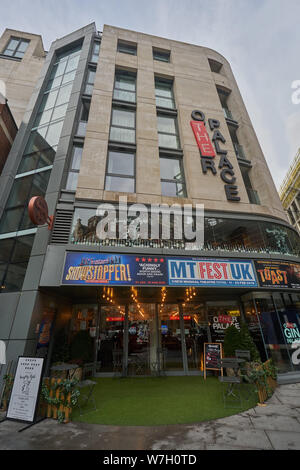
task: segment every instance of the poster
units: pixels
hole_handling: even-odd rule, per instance
[[[282,261],[275,261],[255,260],[255,267],[259,284],[260,287],[285,288],[291,288],[300,289],[300,264],[290,262]]]
[[[6,418],[11,419],[28,422],[34,422],[36,408],[38,401],[39,390],[42,377],[44,358],[34,357],[19,357],[12,390],[8,408]]]
[[[170,286],[192,286],[229,287],[257,287],[257,283],[253,264],[251,260],[227,259],[197,258],[134,255],[122,254],[68,252],[66,257],[62,280],[62,284],[79,285],[107,285]]]
[[[50,340],[53,324],[55,313],[55,312],[51,310],[46,310],[43,314],[42,320],[39,329],[38,336],[37,349],[39,349],[45,347],[45,348],[49,346]]]

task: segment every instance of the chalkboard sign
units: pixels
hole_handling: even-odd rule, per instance
[[[36,417],[36,413],[39,395],[41,384],[43,367],[44,363],[44,358],[32,357],[23,357],[19,356],[13,385],[9,405],[7,412],[6,418],[14,420],[33,423]]]
[[[222,377],[223,375],[223,369],[221,368],[220,361],[223,357],[222,352],[222,344],[220,343],[204,343],[204,377],[206,380],[206,370],[220,370],[221,372]]]

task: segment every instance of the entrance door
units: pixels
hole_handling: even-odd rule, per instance
[[[96,341],[96,373],[121,373],[123,366],[124,332],[125,314],[125,310],[124,306],[101,306],[100,310],[98,334]]]
[[[199,371],[203,370],[203,355],[204,343],[208,341],[208,324],[206,316],[204,304],[186,304],[183,308],[183,312],[184,328],[186,351],[188,370],[191,371]]]
[[[162,366],[165,370],[172,371],[183,371],[182,339],[181,332],[181,324],[178,304],[165,304],[159,308],[159,312],[160,334],[159,333],[160,341]]]
[[[128,356],[127,375],[148,375],[156,368],[158,343],[157,328],[155,309],[155,304],[142,304],[137,303],[129,305],[128,316]]]

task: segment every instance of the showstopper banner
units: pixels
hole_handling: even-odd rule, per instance
[[[252,261],[235,259],[187,258],[156,256],[146,256],[123,254],[69,252],[66,256],[65,264],[61,284],[66,285],[100,285],[177,286],[248,287],[258,287]]]

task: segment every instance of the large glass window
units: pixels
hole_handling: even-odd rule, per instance
[[[54,158],[61,133],[68,102],[71,94],[72,85],[79,59],[81,46],[77,46],[72,49],[68,49],[58,54],[50,73],[50,77],[40,106],[15,178],[0,224],[0,233],[4,234],[1,238],[8,238],[17,231],[19,237],[23,236],[28,233],[34,233],[36,229],[29,218],[27,209],[30,198],[34,196],[44,196],[46,192]],[[11,257],[5,268],[1,268],[6,290],[17,290],[21,289],[26,270],[29,253],[27,245],[22,243],[18,237],[16,244],[17,250]],[[18,253],[24,253],[21,261]],[[4,248],[0,244],[0,252]]]
[[[8,44],[3,52],[4,55],[17,58],[23,58],[24,55],[27,49],[28,45],[30,41],[22,38],[12,37],[11,37]]]
[[[162,194],[163,196],[180,197],[185,197],[186,193],[185,182],[181,158],[174,158],[160,157],[160,168],[161,180]]]
[[[95,40],[93,47],[93,49],[91,58],[91,62],[95,63],[99,62],[98,61],[100,50],[100,42],[96,41]]]
[[[112,110],[112,114],[110,134],[110,140],[119,142],[130,143],[135,143],[135,110],[129,110],[124,108],[120,108],[114,107]]]
[[[25,236],[8,238],[0,240],[0,284],[1,292],[8,292],[22,289],[22,287],[28,261],[30,256],[32,245],[33,245],[34,235],[27,235]]]
[[[136,75],[132,73],[125,71],[117,71],[115,77],[115,81],[113,99],[123,101],[134,103],[136,102]]]
[[[160,78],[155,78],[155,88],[156,106],[165,108],[174,109],[175,107],[174,99],[173,94],[173,82],[169,80],[167,80]]]
[[[89,66],[87,75],[85,88],[84,93],[88,95],[92,95],[95,80],[96,72],[96,68],[91,66]]]
[[[68,176],[66,185],[66,189],[75,191],[77,187],[78,178],[80,167],[82,155],[83,147],[79,145],[74,145],[73,147],[72,154],[71,163]]]
[[[122,192],[134,192],[135,188],[135,159],[133,153],[113,151],[111,150],[108,154],[108,159],[106,179],[105,188],[106,190]]]
[[[168,148],[173,148],[177,149],[181,147],[180,146],[177,125],[177,121],[176,117],[161,115],[157,115],[158,125],[158,135],[159,147]]]
[[[76,134],[77,136],[84,137],[86,133],[86,128],[89,116],[90,105],[90,101],[88,100],[82,100],[80,115]]]

